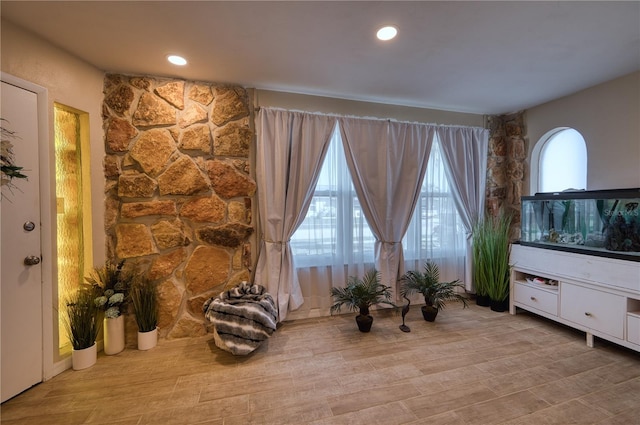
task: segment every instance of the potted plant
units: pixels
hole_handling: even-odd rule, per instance
[[[157,293],[155,284],[145,276],[138,276],[133,279],[130,292],[131,300],[135,315],[136,322],[138,327],[138,350],[147,350],[156,346],[157,342],[158,307],[157,300]]]
[[[72,346],[72,366],[74,370],[80,370],[91,366],[95,363],[97,358],[96,339],[100,330],[101,320],[99,320],[99,311],[94,301],[95,297],[94,287],[85,285],[70,294],[66,301],[66,313],[63,317],[63,323]]]
[[[487,216],[474,227],[473,236],[473,255],[474,281],[477,292],[479,287],[489,298],[492,311],[506,311],[508,307],[510,264],[509,266],[510,244],[510,228],[512,220],[511,216],[502,211],[496,216]]]
[[[401,284],[400,293],[403,297],[407,297],[417,293],[421,294],[425,300],[425,305],[421,307],[423,318],[427,321],[434,322],[439,310],[445,307],[447,301],[462,301],[464,309],[467,307],[467,300],[464,295],[456,291],[457,287],[464,289],[464,285],[458,280],[447,282],[440,282],[439,269],[438,265],[434,262],[430,260],[425,263],[424,272],[418,271],[408,271],[400,279]]]
[[[8,122],[5,118],[0,118],[0,186],[8,186],[9,190],[17,189],[12,179],[27,179],[27,175],[22,173],[26,172],[23,167],[16,165],[15,160],[15,156],[13,152],[13,145],[12,140],[19,140],[20,138],[15,132],[10,130],[3,125]]]
[[[486,240],[490,238],[488,234],[491,230],[491,224],[486,215],[482,220],[478,221],[473,228],[472,235],[472,248],[473,280],[476,297],[476,304],[480,306],[487,307],[491,306],[491,300],[488,294],[486,272],[483,261],[483,252],[486,248]]]
[[[104,311],[104,353],[108,355],[113,355],[123,351],[125,344],[124,317],[122,315],[126,307],[129,285],[129,277],[124,275],[122,271],[124,260],[117,264],[107,261],[103,266],[95,267],[91,274],[84,279],[88,284],[92,285],[97,294],[95,301],[96,306],[102,311]]]
[[[369,332],[373,322],[373,318],[370,314],[369,310],[371,306],[379,304],[385,304],[395,308],[396,306],[391,300],[391,296],[390,287],[384,285],[380,283],[380,273],[375,269],[370,269],[361,279],[355,276],[350,276],[347,281],[346,287],[342,288],[331,288],[331,292],[334,302],[330,309],[331,313],[339,312],[344,305],[351,311],[359,311],[359,315],[355,317],[358,327],[361,332]]]

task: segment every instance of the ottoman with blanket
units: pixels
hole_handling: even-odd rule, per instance
[[[270,337],[276,329],[277,319],[277,311],[272,297],[263,286],[246,282],[242,282],[238,285],[221,293],[216,297],[212,297],[204,303],[203,310],[206,319],[214,325],[214,341],[216,346],[235,355],[246,355],[258,348],[263,341]]]

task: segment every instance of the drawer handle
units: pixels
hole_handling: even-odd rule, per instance
[[[536,297],[531,296],[530,299],[533,301],[537,301]]]
[[[589,312],[585,312],[585,314],[584,312],[585,316],[590,317],[593,315]]]

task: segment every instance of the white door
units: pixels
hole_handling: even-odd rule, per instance
[[[0,347],[1,365],[0,373],[1,379],[0,393],[2,402],[29,388],[43,380],[43,338],[42,273],[41,263],[26,265],[27,262],[35,263],[41,259],[41,244],[39,186],[37,94],[3,82],[0,93],[1,102],[0,117],[4,119],[1,126],[14,132],[16,137],[12,139],[15,164],[23,167],[28,179],[14,179],[13,184],[17,187],[12,190],[7,186],[2,186],[2,199],[0,203],[1,236],[0,253],[1,260],[0,279],[0,298],[1,304],[0,321],[1,343]]]

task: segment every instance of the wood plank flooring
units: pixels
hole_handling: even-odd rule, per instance
[[[132,344],[116,356],[99,355],[97,365],[82,371],[67,371],[4,403],[0,408],[1,424],[63,424],[158,425],[213,424],[217,425],[276,424],[379,424],[383,425],[406,424],[499,424],[522,425],[559,424],[640,425],[640,354],[596,338],[596,348],[586,347],[584,334],[524,312],[515,316],[472,305],[466,310],[456,303],[441,311],[434,324],[423,321],[418,306],[413,306],[407,318],[411,333],[400,332],[401,317],[388,311],[373,312],[375,319],[371,333],[363,334],[357,330],[353,314],[285,322],[267,342],[249,357],[235,357],[215,347],[212,336],[160,342],[156,348],[145,352],[137,351]]]

